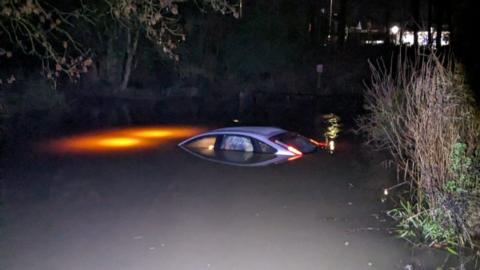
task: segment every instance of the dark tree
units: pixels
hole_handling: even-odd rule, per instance
[[[444,8],[444,0],[438,0],[436,5],[435,8],[435,14],[436,34],[436,40],[435,40],[437,49],[438,48],[440,48],[441,44],[441,34],[443,30],[443,26]]]
[[[392,7],[391,2],[387,0],[382,2],[385,13],[385,19],[384,23],[385,33],[385,44],[389,45],[390,43],[390,28],[392,11]]]
[[[412,0],[412,7],[411,5],[412,11],[412,17],[413,21],[412,23],[412,27],[414,34],[414,46],[417,47],[418,47],[418,36],[420,17],[420,0]]]
[[[427,22],[428,40],[428,44],[430,47],[433,43],[432,30],[432,20],[433,4],[433,0],[428,0],[427,5]]]
[[[311,0],[308,3],[308,29],[310,36],[310,42],[312,46],[316,46],[317,45],[319,32],[320,8],[319,1]]]
[[[345,29],[346,25],[347,9],[347,0],[340,0],[339,3],[338,24],[337,34],[338,38],[338,43],[339,45],[343,45],[345,41]]]

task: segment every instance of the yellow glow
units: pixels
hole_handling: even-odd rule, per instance
[[[167,137],[173,134],[171,133],[173,132],[169,131],[156,129],[146,129],[144,130],[139,130],[138,132],[134,132],[132,135],[145,138],[156,138]]]
[[[75,135],[70,137],[62,138],[44,144],[47,150],[59,153],[87,153],[91,152],[96,153],[121,152],[123,151],[138,150],[153,148],[170,141],[189,137],[203,132],[206,129],[188,126],[151,126],[149,127],[132,127],[121,129],[106,130],[90,133]]]
[[[208,148],[209,150],[213,150],[214,148],[214,146],[213,145],[209,145]]]
[[[137,139],[131,138],[125,138],[120,137],[116,138],[107,138],[99,140],[98,143],[100,146],[117,148],[118,147],[122,148],[134,146],[140,144],[141,141]]]

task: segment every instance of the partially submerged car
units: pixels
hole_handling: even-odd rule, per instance
[[[234,165],[249,166],[262,166],[274,163],[279,163],[289,159],[294,159],[299,157],[306,153],[315,152],[320,144],[297,133],[274,127],[231,127],[213,130],[195,136],[184,141],[179,144],[183,149],[199,157],[213,161]]]

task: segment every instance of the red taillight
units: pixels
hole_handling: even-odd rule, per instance
[[[322,147],[326,146],[326,144],[324,143],[319,142],[313,139],[309,139],[311,140],[309,141],[317,146]]]
[[[303,153],[297,149],[291,146],[287,146],[287,149],[291,152],[297,155],[302,155]]]

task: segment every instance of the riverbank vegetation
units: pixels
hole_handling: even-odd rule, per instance
[[[396,208],[388,212],[398,223],[397,231],[400,236],[416,244],[422,244],[432,247],[442,247],[456,254],[464,248],[479,250],[480,229],[480,115],[470,88],[465,82],[462,67],[453,58],[439,55],[434,52],[417,51],[414,55],[399,54],[396,64],[387,67],[383,62],[371,63],[372,78],[365,90],[365,107],[367,114],[358,119],[359,130],[365,134],[367,143],[379,150],[388,150],[400,172],[399,181],[404,182],[409,187],[406,193],[402,194]]]

